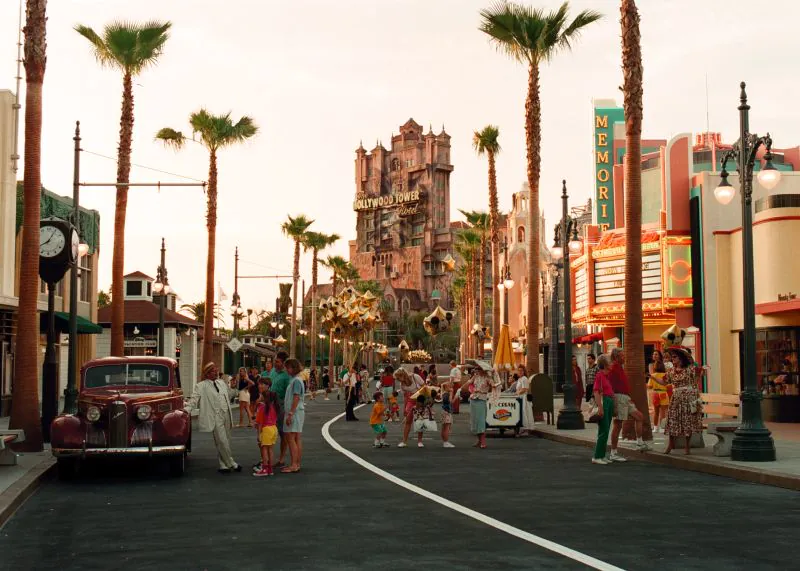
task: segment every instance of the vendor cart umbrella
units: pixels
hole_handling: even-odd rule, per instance
[[[503,324],[501,327],[497,348],[497,353],[494,358],[493,365],[496,371],[509,371],[513,370],[514,364],[514,358],[508,324]]]

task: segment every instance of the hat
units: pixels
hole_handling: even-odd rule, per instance
[[[479,369],[484,372],[492,371],[492,367],[488,362],[481,360],[475,360],[471,359],[464,362],[469,366]]]
[[[216,368],[216,366],[214,362],[208,362],[203,366],[202,371],[202,375],[204,376],[214,368]]]

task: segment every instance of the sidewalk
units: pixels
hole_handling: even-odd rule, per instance
[[[55,467],[55,461],[50,452],[49,445],[45,445],[45,451],[36,453],[19,453],[17,466],[0,466],[0,527],[2,527],[20,505],[35,491],[42,479],[51,473]],[[0,417],[0,430],[8,429],[9,417]]]
[[[684,455],[682,450],[675,449],[668,455],[663,454],[667,443],[665,434],[654,434],[653,451],[642,453],[633,449],[634,442],[620,440],[619,450],[628,459],[650,462],[695,471],[796,490],[800,490],[800,425],[766,423],[775,441],[777,457],[776,462],[742,462],[734,461],[729,457],[718,457],[712,455],[712,448],[717,439],[704,433],[705,448],[692,448],[689,456]],[[534,433],[543,438],[568,444],[584,446],[593,450],[597,433],[597,424],[586,423],[586,428],[579,430],[558,430],[556,426],[537,422]],[[555,400],[555,420],[563,405],[563,401]],[[592,454],[587,450],[587,462]],[[584,414],[588,410],[584,404]]]

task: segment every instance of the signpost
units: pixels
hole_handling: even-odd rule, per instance
[[[234,337],[227,343],[227,347],[233,352],[236,353],[240,350],[243,345],[243,344],[239,339]]]

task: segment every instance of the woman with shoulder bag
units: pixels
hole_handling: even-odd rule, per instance
[[[593,464],[607,465],[611,463],[606,457],[606,451],[614,409],[614,391],[608,376],[609,361],[607,355],[603,354],[597,358],[597,371],[594,382],[594,397],[597,409],[593,416],[598,417],[598,432],[594,455],[592,459]]]

